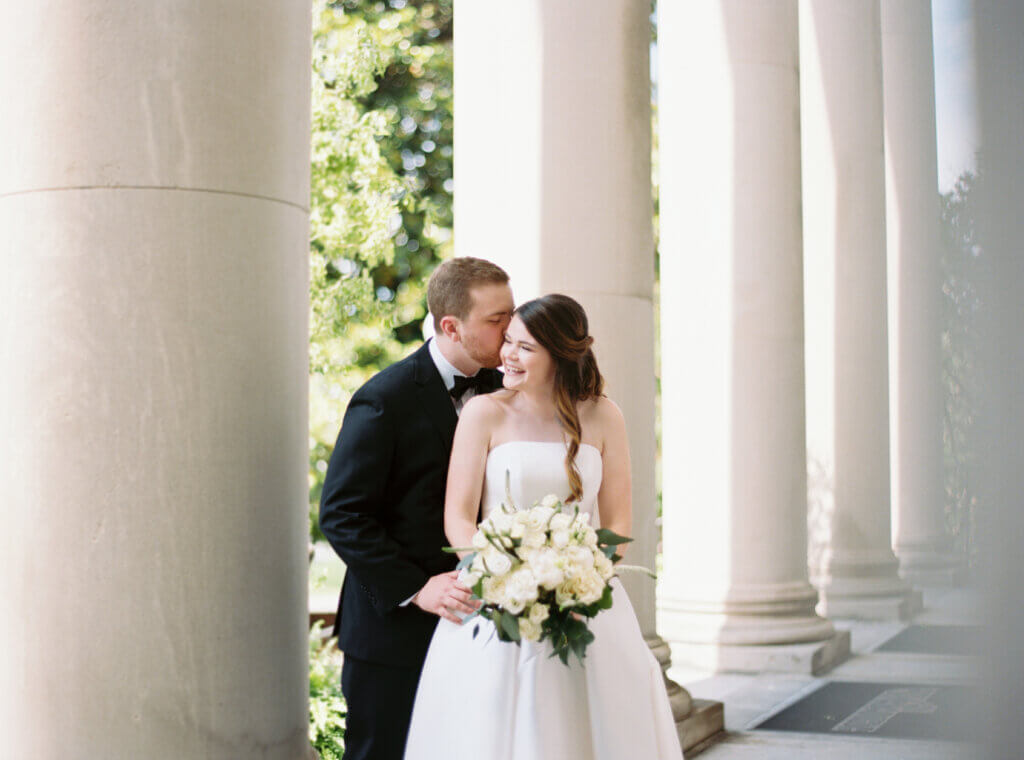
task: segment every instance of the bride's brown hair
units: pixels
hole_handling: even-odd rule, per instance
[[[523,303],[515,311],[532,337],[551,354],[555,366],[554,393],[557,418],[569,440],[565,464],[570,486],[569,502],[582,499],[582,480],[575,461],[581,442],[581,426],[577,409],[578,402],[602,396],[604,384],[592,348],[593,339],[589,334],[588,320],[582,306],[569,296],[554,293]]]

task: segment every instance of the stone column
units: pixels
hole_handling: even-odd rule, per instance
[[[963,573],[962,561],[953,552],[944,517],[942,358],[941,354],[942,284],[939,257],[941,247],[935,123],[935,93],[931,6],[930,0],[881,0],[881,20],[884,91],[890,350],[890,412],[892,480],[893,537],[902,577],[925,584],[950,583]]]
[[[0,5],[0,168],[0,502],[3,506],[0,587],[0,732],[5,756],[23,758],[256,758],[287,760],[309,757],[306,707],[307,275],[310,4],[259,0],[212,3],[195,0],[148,3],[82,0],[71,5],[45,1]]]
[[[518,303],[548,292],[564,292],[579,300],[586,309],[608,395],[620,405],[628,423],[633,467],[633,542],[629,549],[629,562],[654,567],[657,544],[655,470],[655,412],[652,207],[651,194],[651,121],[649,64],[650,30],[647,5],[626,0],[595,4],[586,0],[529,0],[508,15],[503,2],[476,0],[457,6],[455,48],[455,184],[455,253],[490,257],[509,271]],[[690,747],[721,725],[721,709],[699,702],[696,710],[684,688],[667,683],[684,744]],[[655,630],[655,585],[648,579],[633,575],[624,579],[647,641],[666,670],[671,659],[668,646]],[[510,56],[499,40],[514,40],[521,54]],[[513,118],[507,112],[509,103],[516,103]]]
[[[818,594],[808,581],[806,557],[806,482],[804,404],[797,9],[795,0],[750,3],[745,0],[659,4],[659,118],[660,122],[664,568],[659,601],[659,625],[679,658],[714,669],[823,671],[849,654],[849,636],[815,613]]]
[[[897,574],[897,563],[891,547],[886,288],[885,178],[883,148],[881,49],[878,0],[801,0],[801,90],[803,141],[805,288],[807,316],[807,391],[809,486],[813,508],[824,526],[827,542],[815,573],[822,595],[821,612],[832,617],[908,617],[920,602]]]

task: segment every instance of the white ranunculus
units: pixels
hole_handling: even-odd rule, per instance
[[[529,620],[533,623],[539,626],[549,617],[550,610],[547,604],[539,603],[534,603],[530,608],[528,615]]]
[[[554,509],[560,507],[561,501],[557,495],[553,494],[549,494],[540,501],[541,506]]]
[[[566,549],[566,558],[568,565],[570,575],[577,576],[594,567],[595,560],[593,552],[588,548],[580,546],[571,546]]]
[[[501,606],[506,610],[514,615],[519,615],[525,607],[525,602],[513,598],[507,595]]]
[[[591,516],[589,512],[581,511],[575,515],[573,522],[574,527],[580,528],[584,526],[590,527],[589,526]]]
[[[551,517],[549,528],[551,531],[568,530],[572,523],[573,518],[569,515],[562,512],[558,512]]]
[[[548,547],[544,547],[537,550],[531,557],[529,563],[532,571],[539,584],[546,589],[551,590],[555,588],[564,581],[564,573],[560,566],[560,558],[558,552]]]
[[[569,543],[571,538],[570,533],[567,529],[557,529],[551,531],[551,544],[558,548],[565,548]]]
[[[606,557],[603,553],[598,551],[594,553],[595,568],[601,577],[606,581],[614,575],[614,565],[612,561]]]
[[[522,640],[535,642],[539,640],[542,632],[541,626],[531,620],[527,617],[519,617],[519,633]]]
[[[529,567],[522,566],[510,574],[506,582],[506,593],[509,600],[525,604],[535,602],[538,596],[538,587],[537,580]]]

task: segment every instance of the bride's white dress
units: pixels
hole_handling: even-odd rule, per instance
[[[486,758],[490,760],[678,760],[683,757],[659,665],[645,643],[627,594],[615,578],[612,608],[601,613],[589,623],[596,639],[588,648],[583,666],[571,657],[569,668],[551,656],[550,644],[525,642],[521,646],[499,640],[490,621],[477,617],[460,626],[442,618],[432,639],[417,692],[405,755],[406,760],[453,760]],[[506,471],[510,472],[511,494],[517,506],[528,506],[551,492],[564,498],[569,489],[564,467],[565,445],[557,442],[514,441],[492,448],[487,457],[482,510],[485,516],[504,500]],[[582,444],[577,459],[583,486],[581,509],[590,513],[592,524],[598,526],[597,495],[602,479],[602,459],[596,447]]]

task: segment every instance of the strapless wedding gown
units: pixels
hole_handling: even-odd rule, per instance
[[[404,759],[410,760],[680,760],[682,754],[660,667],[644,640],[627,594],[614,578],[613,606],[589,622],[596,639],[588,648],[583,666],[573,657],[568,668],[551,655],[550,643],[523,642],[522,646],[499,640],[490,621],[477,617],[460,626],[441,618],[431,641],[417,691]],[[483,494],[483,515],[498,507],[505,497],[506,470],[510,473],[511,493],[517,507],[527,507],[551,492],[565,499],[569,488],[564,468],[565,446],[561,443],[514,441],[497,446],[488,453]],[[590,513],[592,525],[598,526],[597,496],[602,479],[602,458],[597,448],[583,444],[576,459],[584,487],[581,509]]]

